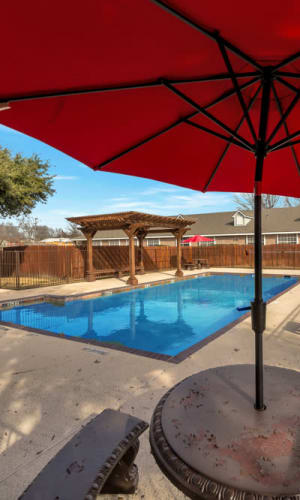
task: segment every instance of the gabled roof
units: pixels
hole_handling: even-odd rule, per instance
[[[252,219],[244,226],[234,226],[233,216],[237,211],[189,215],[189,217],[196,218],[196,221],[191,230],[192,234],[196,230],[196,234],[200,234],[210,236],[221,234],[228,235],[254,233],[254,212],[249,210],[250,211],[243,211],[243,215]],[[290,232],[300,232],[300,206],[296,207],[290,207],[266,209],[262,209],[262,232],[265,233]]]

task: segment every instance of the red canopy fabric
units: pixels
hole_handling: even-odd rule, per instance
[[[48,4],[34,0],[23,2],[12,1],[3,3],[1,10],[1,58],[0,105],[10,101],[10,109],[0,111],[0,122],[47,143],[95,169],[150,178],[199,190],[253,192],[255,161],[254,153],[233,143],[227,147],[220,134],[230,139],[232,129],[247,142],[253,144],[253,138],[236,93],[217,103],[213,101],[233,90],[233,82],[216,41],[194,27],[193,22],[213,35],[217,31],[227,42],[228,57],[257,136],[262,95],[260,68],[276,64],[298,51],[300,44],[300,3],[295,1],[283,2],[253,0],[250,7],[239,0],[200,2],[196,0],[165,0],[164,4],[192,21],[188,23],[164,8],[163,2],[152,0],[116,0],[112,1],[86,0],[85,5],[54,0]],[[299,166],[300,145],[296,143],[293,148],[279,149],[269,154],[265,160],[262,192],[300,197]],[[268,136],[295,98],[300,87],[300,58],[281,66],[279,78],[274,77],[268,126]],[[281,126],[272,139],[272,145],[297,132],[300,127],[299,103],[288,115],[285,124]],[[209,112],[227,126],[227,130],[200,112],[197,106]],[[229,43],[250,57],[249,61],[228,49]],[[204,131],[205,126],[220,135],[216,137]],[[213,76],[220,78],[215,81],[198,81]],[[176,90],[185,94],[186,100],[176,94]],[[186,122],[188,116],[193,124]]]
[[[213,239],[205,237],[201,235],[195,235],[195,236],[185,239],[184,238],[184,243],[191,242],[210,242],[214,241]]]

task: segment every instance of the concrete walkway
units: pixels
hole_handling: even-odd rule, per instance
[[[161,396],[174,384],[193,373],[212,367],[243,363],[254,363],[254,336],[249,317],[178,365],[108,349],[88,345],[10,328],[0,327],[0,500],[15,500],[49,460],[80,427],[105,408],[109,407],[136,415],[149,422],[154,409]],[[292,332],[290,326],[300,324],[300,286],[298,285],[268,305],[267,327],[264,338],[266,364],[300,370],[300,336]],[[185,498],[160,472],[150,452],[147,432],[141,437],[141,448],[136,461],[140,470],[140,482],[137,494],[123,498],[174,500]],[[0,301],[51,292],[56,295],[68,295],[122,286],[122,280],[112,278],[91,283],[80,283],[23,291],[0,291]],[[171,278],[173,271],[139,276],[139,282]],[[270,274],[300,274],[290,270],[275,271],[269,269]],[[118,495],[99,497],[105,499],[118,499]],[[235,269],[231,272],[252,272],[244,269]],[[219,267],[208,271],[222,271]],[[194,270],[185,274],[195,274]],[[249,411],[254,411],[250,404]]]
[[[128,287],[126,281],[128,277],[126,276],[123,278],[107,278],[89,282],[84,281],[67,284],[20,290],[16,290],[0,289],[0,301],[13,300],[25,297],[34,297],[38,295],[70,296],[82,293],[93,293],[100,291],[116,288]],[[140,284],[166,280],[175,278],[175,274],[176,270],[169,270],[158,272],[150,272],[143,275],[136,275]],[[245,268],[224,268],[218,267],[214,268],[212,267],[208,269],[192,270],[183,271],[185,276],[192,276],[209,272],[226,273],[244,273],[253,274],[253,269]],[[300,270],[282,269],[283,270],[273,269],[265,269],[263,274],[282,275],[295,275],[300,276]]]

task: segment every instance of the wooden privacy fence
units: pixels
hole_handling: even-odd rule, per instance
[[[9,247],[0,251],[0,287],[15,288],[20,288],[51,285],[85,279],[86,248],[71,246],[40,246],[34,245],[25,247]],[[237,267],[252,268],[254,264],[254,245],[214,245],[206,247],[182,247],[182,254],[183,264],[199,258],[207,259],[210,267]],[[300,245],[283,244],[263,246],[263,268],[300,269]],[[95,246],[93,250],[93,264],[96,269],[119,269],[123,267],[128,267],[128,246]],[[159,247],[144,247],[143,254],[145,271],[156,271],[176,268],[176,247],[161,246]],[[139,261],[139,250],[136,246],[136,265]]]
[[[217,245],[205,247],[198,247],[192,248],[193,257],[207,258],[210,266],[219,267],[248,267],[253,268],[254,264],[254,245],[227,245]],[[277,244],[275,245],[266,245],[262,247],[263,261],[263,268],[290,269],[300,269],[300,245],[290,244]]]

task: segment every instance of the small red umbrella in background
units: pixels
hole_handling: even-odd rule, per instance
[[[208,238],[204,236],[200,235],[194,235],[194,236],[183,240],[183,243],[204,242],[213,242],[214,240],[215,239]]]

